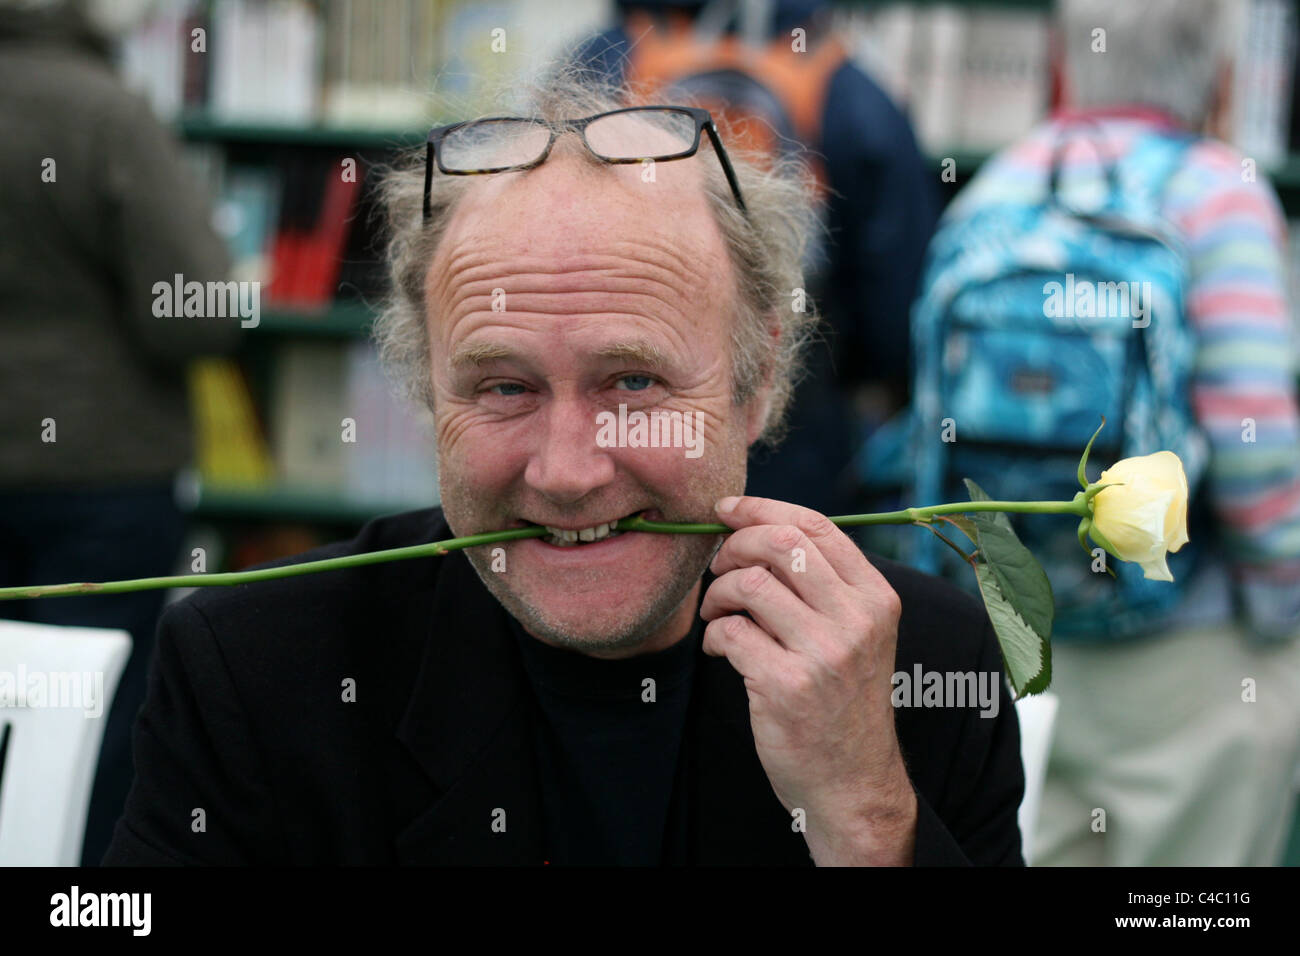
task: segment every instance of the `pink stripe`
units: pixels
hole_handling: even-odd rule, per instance
[[[1241,394],[1235,391],[1229,392],[1212,391],[1207,387],[1197,389],[1193,397],[1193,404],[1198,416],[1203,418],[1230,417],[1238,421],[1244,417],[1253,417],[1259,425],[1261,419],[1269,419],[1284,423],[1295,420],[1297,416],[1297,406],[1289,396],[1274,393],[1266,394]]]
[[[1300,577],[1300,559],[1279,559],[1267,565],[1251,564],[1238,564],[1238,571],[1245,577],[1263,584],[1289,584]]]
[[[1049,165],[1055,146],[1053,139],[1041,139],[1036,137],[1025,141],[1007,154],[1018,161],[1044,171]],[[1078,167],[1091,168],[1097,161],[1097,151],[1092,141],[1080,142],[1073,142],[1065,152],[1065,167],[1067,171]],[[1110,137],[1103,143],[1100,151],[1103,157],[1111,161],[1126,153],[1132,136]]]
[[[1188,303],[1192,319],[1198,325],[1214,326],[1221,325],[1249,326],[1272,330],[1276,328],[1287,329],[1290,320],[1283,297],[1275,291],[1266,291],[1255,293],[1220,288],[1193,292]]]
[[[1244,506],[1221,503],[1219,509],[1224,518],[1239,527],[1253,529],[1275,522],[1300,508],[1300,482],[1249,505]]]
[[[1245,184],[1233,183],[1231,188],[1198,202],[1181,218],[1183,226],[1190,232],[1209,232],[1206,228],[1207,222],[1218,226],[1220,220],[1234,216],[1251,220],[1258,226],[1260,218],[1270,224],[1276,215],[1273,205],[1268,201],[1267,196],[1260,188],[1248,188]]]

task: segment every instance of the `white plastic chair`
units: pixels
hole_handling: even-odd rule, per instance
[[[0,620],[0,866],[79,866],[90,797],[109,709],[132,646],[130,634],[120,630],[55,626]]]
[[[1018,821],[1022,837],[1022,852],[1027,865],[1032,865],[1033,851],[1033,838],[1041,807],[1055,722],[1059,705],[1059,698],[1049,692],[1023,698],[1016,702],[1021,738],[1021,753],[1025,779],[1025,790],[1018,813]]]

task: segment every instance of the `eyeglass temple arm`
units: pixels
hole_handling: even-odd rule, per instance
[[[426,143],[426,161],[423,197],[423,219],[426,223],[431,216],[431,201],[430,197],[434,156],[434,146],[431,141]]]
[[[710,120],[704,124],[705,131],[708,135],[713,148],[721,163],[724,173],[736,199],[738,205],[743,212],[748,213],[734,170],[727,153],[722,145],[714,123]]]

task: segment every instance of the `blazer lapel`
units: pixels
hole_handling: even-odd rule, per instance
[[[433,598],[429,633],[414,691],[396,734],[439,793],[435,801],[396,837],[397,858],[402,864],[475,865],[541,864],[543,860],[540,793],[532,739],[531,700],[521,662],[508,629],[506,611],[488,592],[463,554],[453,553],[442,558]]]

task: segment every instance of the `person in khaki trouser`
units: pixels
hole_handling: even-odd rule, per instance
[[[1244,156],[1210,136],[1192,146],[1164,192],[1164,213],[1186,242],[1190,265],[1186,315],[1199,340],[1190,401],[1211,448],[1208,477],[1193,497],[1208,558],[1189,578],[1185,598],[1171,619],[1128,641],[1057,640],[1053,646],[1053,689],[1061,701],[1039,825],[1034,840],[1036,865],[1275,865],[1281,860],[1296,804],[1295,775],[1300,756],[1300,432],[1285,286],[1285,226],[1276,197],[1264,179],[1244,174]],[[1211,134],[1221,125],[1219,105],[1227,101],[1227,72],[1219,67],[1222,5],[1209,0],[1133,4],[1111,0],[1066,0],[1061,7],[1067,105],[1092,115],[1117,154],[1153,121]],[[989,169],[984,186],[996,190],[1013,175],[1023,182],[1047,140],[1035,133]],[[1093,49],[1098,28],[1106,35],[1105,53]]]
[[[1129,646],[1067,646],[1054,648],[1054,690],[1062,699],[1036,843],[1036,864],[1101,865],[1275,865],[1280,862],[1291,826],[1295,800],[1294,777],[1300,754],[1297,713],[1300,708],[1300,654],[1295,643],[1259,647],[1238,625],[1218,625],[1175,632]]]

